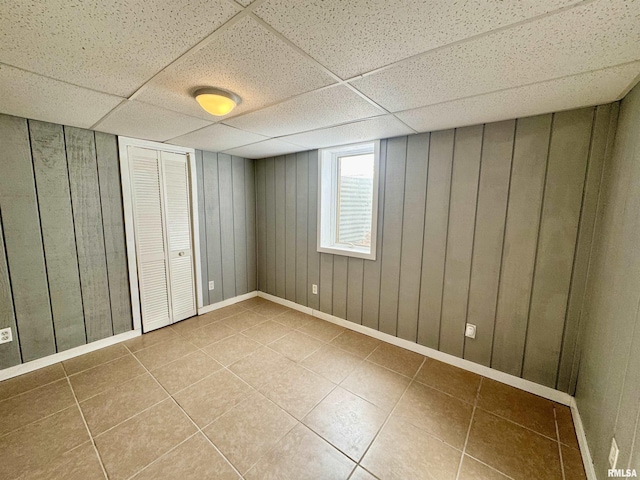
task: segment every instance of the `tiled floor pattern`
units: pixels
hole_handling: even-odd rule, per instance
[[[0,479],[207,479],[449,479],[453,480],[556,479],[585,479],[569,408],[317,319],[256,297],[125,342],[0,383]]]

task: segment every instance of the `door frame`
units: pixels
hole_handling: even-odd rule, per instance
[[[199,236],[198,205],[198,199],[195,149],[157,142],[142,140],[118,135],[119,159],[123,201],[126,248],[128,263],[129,278],[134,330],[142,329],[141,307],[137,265],[137,254],[136,250],[130,168],[128,153],[128,147],[138,147],[187,155],[189,171],[190,194],[193,256],[195,276],[194,280],[196,287],[196,310],[203,308],[203,297],[201,277],[201,256]]]

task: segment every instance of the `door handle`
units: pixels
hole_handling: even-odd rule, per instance
[[[182,251],[178,253],[179,256],[183,256],[186,254],[184,253],[186,252]]]

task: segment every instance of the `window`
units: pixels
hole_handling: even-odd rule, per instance
[[[318,242],[318,251],[367,259],[375,260],[378,178],[379,141],[324,149],[319,152],[319,171],[320,185],[319,189]]]

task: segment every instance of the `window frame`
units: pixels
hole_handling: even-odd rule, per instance
[[[318,153],[318,190],[317,235],[317,252],[326,253],[370,260],[376,260],[379,172],[380,140],[371,141],[320,149]],[[374,170],[373,177],[371,232],[371,247],[366,247],[337,243],[337,234],[339,183],[339,158],[344,157],[370,153],[374,154],[373,165]]]

